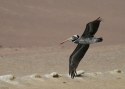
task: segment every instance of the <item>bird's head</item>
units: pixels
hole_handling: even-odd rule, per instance
[[[64,44],[66,42],[75,42],[79,37],[79,35],[73,35],[73,36],[67,39],[60,43],[60,44]]]

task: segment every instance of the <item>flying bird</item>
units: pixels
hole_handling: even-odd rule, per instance
[[[71,55],[70,54],[69,61],[69,74],[71,77],[72,78],[73,78],[77,75],[76,70],[77,67],[79,63],[84,56],[88,49],[90,44],[94,43],[101,42],[103,41],[102,37],[97,38],[95,37],[94,36],[98,29],[101,21],[102,21],[102,18],[98,17],[100,18],[98,18],[95,20],[88,23],[87,24],[85,30],[81,36],[77,35],[74,35],[66,40],[60,43],[60,44],[64,44],[66,42],[73,42],[79,45],[77,45],[77,46]]]

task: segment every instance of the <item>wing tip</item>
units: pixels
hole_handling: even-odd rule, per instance
[[[99,17],[94,21],[101,21],[99,22],[103,21],[104,23],[104,20],[100,17]]]
[[[76,77],[77,74],[76,71],[72,71],[69,73],[69,77],[70,75],[73,80],[75,76]]]
[[[77,75],[76,68],[71,68],[70,66],[69,73],[69,77],[70,75],[73,80],[76,75]]]

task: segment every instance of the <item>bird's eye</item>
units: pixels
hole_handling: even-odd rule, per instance
[[[77,35],[77,38],[79,38],[79,35]]]

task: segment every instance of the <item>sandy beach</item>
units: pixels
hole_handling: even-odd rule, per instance
[[[83,89],[81,88],[88,89],[125,89],[125,37],[124,32],[125,34],[125,21],[124,17],[125,13],[124,7],[125,8],[124,0],[103,1],[97,0],[94,1],[90,0],[30,0],[3,0],[0,4],[0,13],[1,11],[0,18],[1,16],[0,25],[0,89],[65,89]],[[68,76],[69,58],[70,54],[72,53],[77,44],[69,43],[63,45],[59,45],[60,42],[70,37],[75,34],[81,35],[83,32],[87,23],[94,20],[99,17],[104,18],[100,25],[99,29],[95,36],[98,37],[103,37],[103,42],[99,43],[92,44],[87,52],[85,56],[80,63],[76,71],[82,70],[84,72],[79,76],[72,79]],[[53,77],[52,72],[59,74],[57,77]]]
[[[42,48],[43,47],[19,48],[1,48],[0,51],[1,56],[0,59],[0,66],[1,64],[0,71],[0,86],[3,87],[7,87],[10,89],[14,88],[21,89],[27,89],[31,88],[32,89],[36,88],[37,89],[41,88],[52,89],[64,88],[71,89],[76,89],[77,87],[82,88],[88,89],[86,88],[94,89],[99,88],[106,89],[104,88],[111,89],[119,89],[117,88],[124,89],[125,87],[124,85],[125,81],[125,69],[124,71],[125,65],[124,66],[125,60],[124,61],[125,56],[125,44],[121,44],[123,45],[115,45],[105,46],[93,47],[89,49],[86,55],[82,61],[81,61],[77,70],[84,70],[84,74],[81,74],[83,75],[75,78],[76,79],[71,79],[68,75],[68,60],[70,53],[70,51],[71,53],[73,48],[68,49],[64,47],[63,48],[59,46]],[[56,72],[61,76],[53,78],[50,74],[54,72]]]

